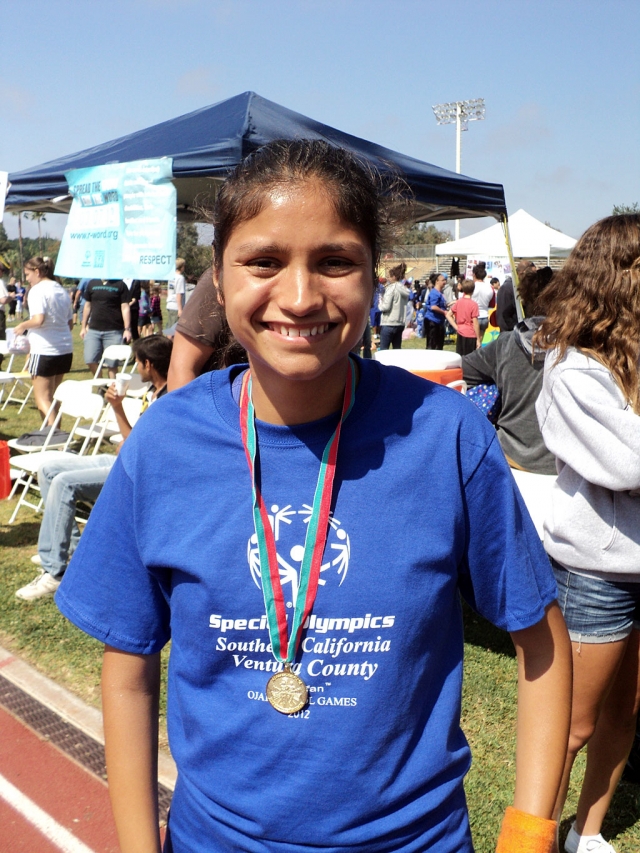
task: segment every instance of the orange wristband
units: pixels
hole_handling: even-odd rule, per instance
[[[556,838],[557,822],[532,815],[509,806],[506,810],[497,844],[496,853],[552,853]]]

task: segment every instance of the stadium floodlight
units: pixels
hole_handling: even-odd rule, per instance
[[[432,107],[437,123],[440,125],[456,123],[456,173],[461,174],[461,132],[468,130],[468,122],[485,119],[485,102],[483,98],[438,104]],[[459,239],[459,220],[455,221],[455,240]]]

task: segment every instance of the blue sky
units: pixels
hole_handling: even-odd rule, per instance
[[[475,0],[109,0],[4,0],[1,17],[5,48],[0,74],[0,169],[15,171],[97,144],[249,90],[340,129],[446,168],[455,168],[455,127],[437,125],[431,109],[435,103],[481,97],[486,99],[486,121],[472,123],[462,137],[462,172],[504,185],[509,212],[521,208],[576,237],[593,221],[610,213],[613,204],[640,202],[640,57],[640,3],[635,0]],[[64,217],[49,216],[44,230],[60,235]],[[462,235],[490,224],[487,219],[462,221]],[[4,223],[10,236],[16,233],[16,218],[6,213]]]

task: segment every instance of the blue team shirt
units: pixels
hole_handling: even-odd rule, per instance
[[[434,287],[428,292],[427,301],[426,319],[432,322],[439,323],[443,323],[445,319],[443,315],[432,311],[432,306],[437,306],[444,310],[447,308],[446,301],[442,293]]]
[[[156,402],[128,438],[97,503],[56,596],[57,605],[77,626],[105,643],[133,653],[157,653],[170,639],[168,729],[179,774],[168,828],[174,853],[354,851],[472,851],[463,787],[471,756],[460,725],[463,637],[459,592],[492,623],[512,632],[536,624],[557,593],[550,566],[516,488],[491,424],[462,395],[397,369],[362,360],[356,402],[342,429],[331,522],[315,607],[305,629],[295,667],[310,689],[310,705],[291,718],[278,713],[266,702],[265,685],[277,666],[270,652],[251,509],[251,484],[239,429],[239,409],[231,388],[242,367],[210,373]],[[333,417],[289,428],[258,422],[261,486],[274,530],[286,602],[294,601],[307,523],[322,452],[337,418]],[[438,522],[422,537],[407,525],[427,507],[437,507]],[[487,536],[487,501],[490,495],[491,518],[500,520]]]

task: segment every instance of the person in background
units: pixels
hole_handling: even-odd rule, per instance
[[[152,326],[152,332],[149,334],[162,334],[163,328],[163,320],[161,308],[161,292],[160,287],[155,284],[155,281],[151,280],[149,283],[150,287],[150,318]]]
[[[129,303],[130,292],[123,280],[109,280],[103,281],[94,279],[89,282],[84,292],[85,300],[80,335],[84,341],[84,359],[90,371],[95,374],[102,355],[108,346],[129,343],[132,339]],[[114,379],[117,373],[118,361],[108,360],[106,364],[110,378]]]
[[[370,324],[372,331],[372,342],[378,344],[380,339],[380,329],[381,319],[380,302],[382,298],[387,280],[383,275],[378,280],[370,311]]]
[[[36,405],[43,417],[47,415],[52,403],[56,389],[72,366],[73,346],[71,331],[73,324],[73,311],[69,294],[53,277],[53,264],[49,258],[33,257],[25,263],[24,272],[30,287],[28,295],[29,319],[18,324],[13,330],[16,335],[28,334],[30,349],[26,370],[31,374]],[[49,425],[54,422],[55,412],[49,414]]]
[[[95,503],[117,457],[113,454],[100,454],[89,456],[75,456],[71,454],[54,454],[54,458],[44,462],[38,471],[38,482],[44,503],[44,510],[38,538],[38,555],[33,561],[41,566],[41,571],[33,581],[16,591],[16,597],[27,602],[53,595],[58,588],[66,570],[67,564],[80,539],[80,532],[76,520],[78,501]],[[166,393],[166,380],[172,347],[171,340],[159,336],[134,342],[133,347],[138,372],[143,382],[149,382],[150,386],[143,400],[142,411]],[[113,383],[107,390],[105,399],[113,408],[123,442],[133,430],[123,408],[123,397],[116,394],[116,387]]]
[[[406,271],[406,264],[401,263],[388,270],[388,282],[385,286],[385,291],[380,301],[381,320],[380,333],[380,351],[391,348],[398,349],[402,348],[402,335],[405,325],[406,306],[409,298],[409,291],[402,282]]]
[[[516,300],[512,276],[508,275],[499,289],[496,298],[496,321],[501,333],[513,330],[518,321],[517,316]],[[518,280],[529,270],[535,270],[536,266],[532,261],[524,260],[518,264],[516,268]]]
[[[473,281],[464,279],[461,289],[461,297],[450,306],[446,315],[448,321],[457,333],[456,346],[456,352],[462,356],[469,354],[482,345],[482,340],[480,336],[480,329],[478,319],[478,305],[471,297],[475,286]]]
[[[136,279],[130,280],[124,281],[129,289],[131,297],[129,301],[130,316],[131,336],[132,341],[139,339],[138,325],[139,327],[139,302],[141,291],[141,281]]]
[[[83,314],[86,301],[84,296],[86,288],[92,279],[85,279],[80,280],[73,299],[74,324],[78,322],[78,318],[82,323]]]
[[[448,310],[458,298],[458,279],[456,278],[447,277],[445,285],[442,291]]]
[[[6,286],[5,280],[8,270],[0,263],[0,340],[6,340],[6,317],[5,310],[11,298],[8,290]],[[0,357],[0,366],[3,360]]]
[[[583,234],[541,298],[547,314],[534,340],[547,350],[542,391],[536,405],[542,438],[557,460],[558,475],[544,523],[544,543],[555,572],[559,594],[573,649],[573,694],[571,728],[563,782],[556,806],[556,818],[562,814],[574,760],[581,748],[588,744],[586,768],[575,820],[565,843],[566,853],[616,853],[601,834],[601,827],[633,742],[640,699],[640,397],[640,214],[613,215],[597,222]]]
[[[424,323],[426,334],[426,349],[435,350],[443,350],[445,337],[445,322],[447,310],[447,305],[443,294],[443,290],[447,281],[447,277],[443,272],[436,276],[434,286],[428,293],[425,305],[425,319]]]
[[[167,324],[168,328],[174,326],[180,318],[185,305],[186,283],[184,274],[185,266],[185,260],[181,258],[176,258],[176,270],[174,278],[167,282],[167,295],[166,308],[168,317]]]
[[[545,351],[532,343],[534,336],[544,319],[540,300],[553,275],[549,266],[538,270],[530,269],[520,278],[519,293],[525,310],[525,319],[510,332],[500,334],[496,340],[465,355],[462,360],[463,378],[469,387],[488,384],[497,386],[500,393],[501,406],[496,425],[498,438],[510,467],[538,474],[552,475],[556,473],[555,457],[545,446],[536,415],[535,405],[542,388]]]
[[[148,281],[140,281],[139,309],[138,314],[138,337],[146,337],[152,333],[151,314],[150,287]]]
[[[10,322],[16,319],[17,295],[16,278],[11,275],[7,288],[10,298],[8,305],[8,315]]]
[[[24,316],[24,305],[26,297],[26,289],[20,280],[16,285],[16,300],[17,304],[16,311],[19,319],[22,320]]]
[[[213,281],[213,268],[209,267],[202,273],[177,325],[168,380],[168,390],[172,391],[190,382],[201,374],[235,364],[246,363],[246,353],[234,338],[230,330]]]
[[[479,322],[482,338],[489,324],[489,309],[495,305],[495,293],[493,288],[486,280],[486,267],[484,263],[480,262],[473,267],[473,279],[475,287],[472,297],[478,304],[479,312]]]

